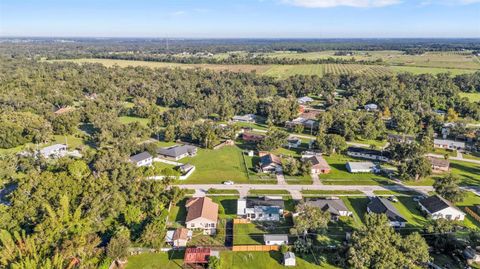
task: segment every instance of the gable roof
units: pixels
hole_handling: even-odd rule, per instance
[[[347,152],[352,152],[364,154],[379,156],[383,156],[388,158],[390,157],[390,153],[387,151],[383,151],[371,149],[358,147],[348,147],[347,150]]]
[[[187,240],[188,238],[188,232],[189,230],[185,228],[177,228],[174,233],[173,236],[172,240]]]
[[[192,198],[187,201],[186,205],[187,211],[186,222],[194,220],[198,218],[204,218],[216,222],[218,218],[218,204],[214,203],[210,198],[206,197],[200,197],[198,198]]]
[[[281,159],[277,156],[271,153],[270,153],[261,157],[260,162],[262,167],[267,166],[271,164],[274,164],[281,165]]]
[[[372,162],[369,161],[365,162],[347,162],[347,166],[350,167],[351,170],[370,170],[374,168],[375,166],[376,165]]]
[[[42,154],[47,155],[51,154],[51,152],[59,150],[66,149],[67,147],[67,145],[63,144],[53,144],[55,145],[48,146],[41,149],[40,152]]]
[[[433,214],[442,210],[450,207],[460,211],[459,209],[455,207],[452,203],[442,197],[438,195],[434,195],[419,201],[420,204],[431,213]]]
[[[374,197],[367,206],[371,212],[378,214],[386,214],[389,220],[392,221],[406,222],[405,218],[404,218],[392,204],[391,202],[384,198],[376,197]]]
[[[286,234],[264,234],[264,241],[288,241],[288,235]]]
[[[340,215],[340,211],[349,211],[344,203],[341,199],[307,199],[306,203],[307,205],[320,208],[323,211],[327,211],[335,215]]]
[[[295,259],[295,255],[294,253],[289,251],[290,252],[286,252],[284,255],[284,260],[291,259]]]
[[[211,253],[210,248],[187,248],[185,252],[184,258],[184,262],[188,264],[193,263],[208,263],[208,259]]]
[[[450,166],[450,162],[448,160],[437,158],[432,157],[428,157],[429,160],[433,166],[444,167],[448,167]]]
[[[131,156],[129,160],[136,163],[147,159],[152,158],[152,155],[148,152],[147,151]]]
[[[177,145],[173,146],[164,148],[159,148],[157,149],[157,153],[161,155],[173,157],[178,157],[185,154],[189,154],[192,152],[196,151],[196,147],[188,145]]]

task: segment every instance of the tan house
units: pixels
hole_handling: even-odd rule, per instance
[[[430,157],[428,158],[432,165],[432,171],[436,173],[441,173],[450,171],[449,170],[450,163],[448,160]]]
[[[203,234],[215,234],[218,217],[218,204],[214,203],[210,198],[206,197],[190,198],[186,204],[187,213],[186,220],[186,225],[187,229],[194,230],[203,230]]]

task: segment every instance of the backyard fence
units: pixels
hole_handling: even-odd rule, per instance
[[[235,224],[246,224],[250,223],[250,220],[246,219],[234,219],[233,222]]]
[[[467,207],[466,207],[463,209],[477,221],[480,222],[480,216],[474,212],[474,211]]]
[[[240,252],[243,251],[254,251],[259,252],[278,251],[280,248],[280,246],[276,245],[238,245],[232,247],[232,251]]]
[[[213,147],[213,150],[217,150],[223,148],[225,146],[232,146],[236,143],[232,140],[227,140]]]

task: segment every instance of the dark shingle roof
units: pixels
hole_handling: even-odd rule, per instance
[[[157,149],[157,153],[161,155],[172,157],[178,157],[187,153],[190,153],[196,150],[196,147],[187,145],[183,145],[179,146],[178,145],[174,146],[165,148],[161,148]]]
[[[367,205],[371,212],[378,214],[386,214],[389,220],[392,221],[396,221],[403,222],[407,221],[404,218],[392,204],[391,202],[384,198],[375,197],[370,201],[371,202]]]
[[[250,197],[246,199],[246,207],[248,208],[252,208],[255,206],[277,206],[281,208],[284,208],[284,201],[281,199],[269,199],[265,197],[262,198]]]
[[[387,151],[383,151],[370,149],[357,147],[349,147],[347,150],[347,152],[353,152],[366,154],[379,156],[383,156],[388,158],[390,157],[390,153]]]
[[[342,200],[338,199],[308,199],[306,202],[307,205],[317,207],[324,211],[327,211],[335,215],[339,215],[339,211],[349,211]]]
[[[149,152],[144,152],[131,156],[130,159],[131,161],[136,163],[153,157],[152,156]]]
[[[421,205],[427,209],[430,213],[434,213],[442,210],[449,207],[454,207],[450,202],[441,197],[437,195],[435,195],[424,199],[420,201]]]

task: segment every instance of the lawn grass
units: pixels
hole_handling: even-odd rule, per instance
[[[294,226],[291,218],[286,218],[277,222],[270,221],[262,222],[255,222],[244,224],[234,224],[234,245],[263,245],[264,241],[263,234],[289,234],[290,229]]]
[[[421,193],[414,191],[402,191],[384,190],[376,190],[372,192],[376,195],[388,195],[405,196],[412,196],[421,195]]]
[[[412,197],[399,196],[397,197],[398,201],[392,203],[397,209],[401,215],[405,218],[407,222],[406,227],[409,228],[421,228],[425,225],[427,221],[423,214],[419,209],[418,203],[414,201]]]
[[[469,186],[478,186],[480,183],[480,165],[474,163],[464,162],[465,161],[450,160],[450,172],[454,175],[458,176],[460,180],[460,185]],[[416,181],[409,181],[403,182],[407,185],[414,186],[432,186],[436,178],[442,177],[447,174],[435,174],[423,179]]]
[[[237,146],[228,146],[217,150],[199,149],[196,156],[182,159],[181,163],[189,163],[197,167],[195,171],[187,180],[182,181],[182,183],[189,184],[204,184],[213,183],[218,184],[230,180],[234,181],[236,183],[255,183],[248,180],[245,167],[242,156],[242,150]]]
[[[135,122],[141,123],[139,124],[145,127],[146,127],[149,122],[149,119],[145,118],[134,117],[130,116],[122,116],[118,118],[119,122],[123,124],[127,124]]]
[[[138,255],[128,257],[128,262],[125,269],[182,269],[183,263],[184,251],[178,250],[174,251],[155,253],[146,253]]]
[[[318,195],[322,196],[341,195],[364,195],[364,193],[358,190],[350,190],[352,191],[346,190],[303,190],[300,192],[304,195]]]
[[[323,156],[331,168],[331,173],[327,174],[322,174],[318,176],[324,184],[329,185],[387,185],[392,183],[388,178],[378,175],[371,173],[349,173],[346,168],[346,163],[349,161],[366,161],[352,158],[345,155],[338,154],[334,154],[329,156],[325,155]]]
[[[469,207],[471,209],[475,211],[473,207],[480,204],[480,196],[477,196],[475,193],[471,192],[467,192],[465,198],[462,202],[457,202],[455,205],[465,212],[465,207]],[[471,216],[467,213],[464,221],[464,225],[467,227],[479,229],[480,227],[480,222],[477,221]]]
[[[268,252],[221,252],[221,269],[280,269],[287,268],[282,263],[283,255],[278,251],[272,251]],[[307,269],[334,269],[339,268],[327,263],[320,265],[316,265],[312,256],[301,257],[297,256],[296,259],[296,266],[290,268]]]
[[[212,194],[216,195],[220,194],[237,195],[239,194],[238,190],[231,190],[217,189],[211,188],[207,190],[207,195]]]
[[[480,153],[478,152],[473,152],[469,154],[462,154],[463,156],[463,158],[473,160],[480,160]]]
[[[445,149],[435,148],[432,153],[444,156],[447,155],[451,157],[457,157],[457,151],[455,150],[451,150]]]
[[[480,94],[479,92],[473,93],[469,93],[461,92],[460,95],[461,97],[465,97],[471,102],[480,102]]]
[[[365,221],[364,217],[367,211],[367,205],[369,201],[368,197],[343,197],[345,196],[341,197],[347,207],[348,208],[353,212],[353,216],[355,221],[355,223],[358,227],[363,225]]]
[[[290,195],[290,193],[286,190],[250,190],[249,193],[249,195]]]

